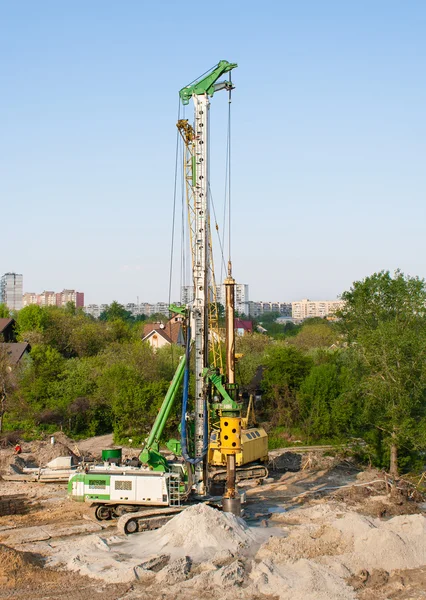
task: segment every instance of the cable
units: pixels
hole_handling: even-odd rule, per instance
[[[219,226],[217,220],[215,207],[213,198],[210,185],[209,183],[209,194],[210,196],[214,219],[216,232],[217,234],[220,248],[221,258],[221,282],[222,280],[222,268],[223,266],[226,270],[226,264],[224,254],[224,250],[223,243],[220,237],[219,228]]]
[[[228,267],[231,261],[231,106],[232,100],[231,93],[232,89],[231,72],[230,73],[230,78],[231,88],[229,89],[228,104],[228,112],[227,135],[226,145],[225,174],[225,187],[224,198],[223,221],[222,244],[221,242],[222,249],[225,244],[226,229],[226,225],[228,225]],[[223,279],[223,271],[221,265],[221,282]],[[228,211],[228,221],[226,224],[226,215]],[[225,264],[225,272],[228,270]]]
[[[188,87],[190,86],[201,79],[205,75],[217,67],[219,63],[217,63],[209,69],[185,86],[183,87]]]
[[[229,250],[229,266],[231,263],[231,115],[232,89],[231,70],[229,80],[231,85],[229,90],[228,109],[228,169],[228,211],[229,209],[228,218],[228,228]]]
[[[174,243],[175,228],[176,206],[177,187],[178,169],[179,140],[180,137],[178,129],[176,135],[175,165],[174,181],[173,204],[172,231],[171,229],[171,242],[170,257],[169,278],[168,303],[170,307],[171,301],[172,277],[173,271]],[[173,368],[174,359],[173,342],[171,345],[171,362]],[[177,120],[179,121],[180,115],[180,105],[181,107],[180,97],[178,97],[178,116]],[[169,320],[169,338],[171,331],[171,324]]]

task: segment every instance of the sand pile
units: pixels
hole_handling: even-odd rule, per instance
[[[395,517],[387,521],[366,517],[354,512],[344,512],[345,508],[324,504],[277,517],[288,533],[286,538],[271,537],[269,541],[262,545],[256,555],[256,561],[251,574],[252,581],[261,593],[276,595],[282,600],[323,599],[332,600],[356,598],[353,589],[347,585],[348,578],[361,572],[370,572],[381,569],[388,572],[398,569],[411,569],[426,565],[426,518],[421,514]]]
[[[230,513],[221,512],[205,504],[200,503],[186,509],[171,520],[157,532],[157,538],[154,542],[155,546],[161,551],[173,549],[179,549],[193,558],[202,559],[222,550],[235,551],[239,548],[246,547],[256,539],[253,533],[246,524],[244,520]]]
[[[256,549],[269,533],[265,528],[256,535],[246,524],[244,520],[229,513],[224,513],[204,504],[197,504],[186,509],[177,515],[159,530],[136,534],[125,538],[116,536],[106,538],[96,535],[73,541],[59,542],[56,546],[57,554],[49,558],[49,564],[56,566],[62,563],[68,570],[113,583],[133,581],[153,569],[145,565],[160,562],[165,575],[170,568],[169,580],[177,579],[176,570],[187,577],[187,558],[191,565],[209,561],[222,565],[240,551],[254,544]],[[186,562],[182,567],[179,561]],[[217,565],[212,565],[212,569],[216,569]]]

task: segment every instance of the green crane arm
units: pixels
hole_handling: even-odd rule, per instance
[[[139,456],[139,460],[145,465],[149,466],[155,470],[163,471],[168,469],[167,462],[159,451],[159,441],[164,429],[179,388],[182,381],[186,362],[185,354],[181,358],[173,378],[151,430],[144,447]]]
[[[239,66],[235,63],[229,63],[228,61],[222,60],[218,64],[208,75],[192,84],[186,86],[180,90],[179,94],[183,104],[187,105],[193,94],[199,95],[206,94],[213,96],[215,89],[215,82],[224,74]]]

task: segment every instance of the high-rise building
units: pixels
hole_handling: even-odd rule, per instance
[[[12,310],[20,310],[23,305],[23,274],[7,273],[2,276],[0,283],[0,301],[8,306],[8,308]]]
[[[77,308],[84,307],[84,292],[77,292],[74,290],[67,290],[65,289],[61,292],[56,294],[56,306],[64,307],[70,302],[74,303]]]

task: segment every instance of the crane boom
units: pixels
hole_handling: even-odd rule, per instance
[[[195,95],[204,95],[206,94],[211,97],[217,89],[216,87],[216,81],[224,74],[239,66],[235,63],[230,63],[226,60],[222,60],[212,69],[210,73],[201,79],[194,82],[186,86],[180,90],[179,94],[182,101],[183,105],[188,105],[191,98]],[[233,85],[229,82],[223,82],[223,84],[219,84],[220,89],[228,89],[226,88]]]

